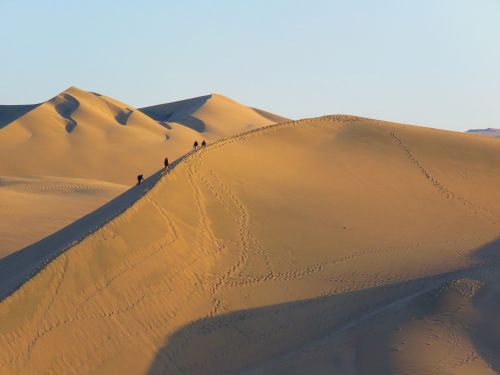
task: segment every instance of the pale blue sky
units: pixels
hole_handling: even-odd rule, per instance
[[[0,104],[22,104],[43,101],[72,85],[111,96],[138,107],[217,92],[241,102],[294,118],[308,117],[334,113],[346,113],[457,130],[500,126],[500,0],[363,0],[295,1],[291,0],[215,1],[126,1],[0,0]]]

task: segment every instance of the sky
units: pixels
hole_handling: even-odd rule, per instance
[[[71,86],[108,95],[137,108],[216,92],[248,105],[268,110],[294,119],[338,113],[343,113],[459,131],[474,128],[500,127],[500,0],[311,0],[193,1],[144,0],[140,1],[82,0],[0,0],[0,104],[25,104],[45,101]]]

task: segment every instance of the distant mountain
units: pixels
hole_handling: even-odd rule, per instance
[[[482,135],[491,137],[500,138],[500,129],[490,128],[486,128],[488,129],[472,129],[467,131],[467,133],[470,133]]]

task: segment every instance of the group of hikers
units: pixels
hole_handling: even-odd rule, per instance
[[[164,160],[164,171],[166,171],[168,169],[169,163],[168,157],[167,156]],[[142,174],[141,174],[137,176],[137,185],[140,185],[144,178]],[[199,149],[199,145],[198,141],[195,140],[194,144],[193,145],[193,150],[196,151]],[[201,144],[201,148],[205,148],[207,144],[205,140],[203,140]]]
[[[194,151],[197,151],[199,147],[199,145],[197,141],[195,141],[193,147]],[[206,146],[206,142],[204,139],[201,144],[201,148],[205,148]]]

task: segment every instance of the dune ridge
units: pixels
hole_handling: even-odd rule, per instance
[[[244,106],[228,98],[218,94],[211,94],[190,99],[147,107],[138,109],[152,118],[162,124],[177,123],[185,126],[203,134],[204,137],[211,140],[215,140],[279,122],[285,122],[291,120],[262,110]]]
[[[76,244],[82,241],[108,222],[116,218],[128,209],[157,184],[159,180],[163,175],[167,174],[181,162],[188,159],[196,153],[192,150],[170,164],[168,171],[158,171],[144,181],[141,185],[127,191],[96,210],[82,217],[55,233],[0,260],[0,301],[6,298],[24,283],[33,277],[53,260]],[[257,129],[222,140],[208,146],[209,148],[239,139],[258,131],[263,131],[278,127],[291,125],[295,121],[288,121],[263,128]],[[54,188],[26,186],[21,185],[21,189],[30,190],[54,190]],[[13,179],[7,183],[3,181],[0,185],[15,185],[19,179]],[[349,116],[332,116],[340,121],[349,121]],[[77,190],[85,190],[89,188],[78,185]],[[56,191],[63,189],[60,185],[56,184]]]
[[[119,215],[110,215],[89,235],[63,253],[0,304],[0,364],[2,371],[30,373],[41,371],[91,373],[97,372],[222,374],[264,369],[268,372],[367,373],[439,374],[451,369],[471,373],[487,373],[494,364],[489,354],[498,339],[492,325],[488,342],[477,342],[476,335],[486,329],[482,314],[473,313],[472,304],[479,303],[484,314],[495,310],[495,294],[485,293],[497,283],[500,198],[495,192],[499,183],[500,147],[496,140],[346,116],[328,116],[272,126],[218,142],[184,158],[163,179],[158,175],[111,203],[126,209]],[[377,326],[359,323],[376,318]],[[62,240],[53,238],[52,250]],[[70,242],[71,234],[58,234]],[[464,326],[449,327],[459,320]],[[279,360],[289,353],[287,361]]]

